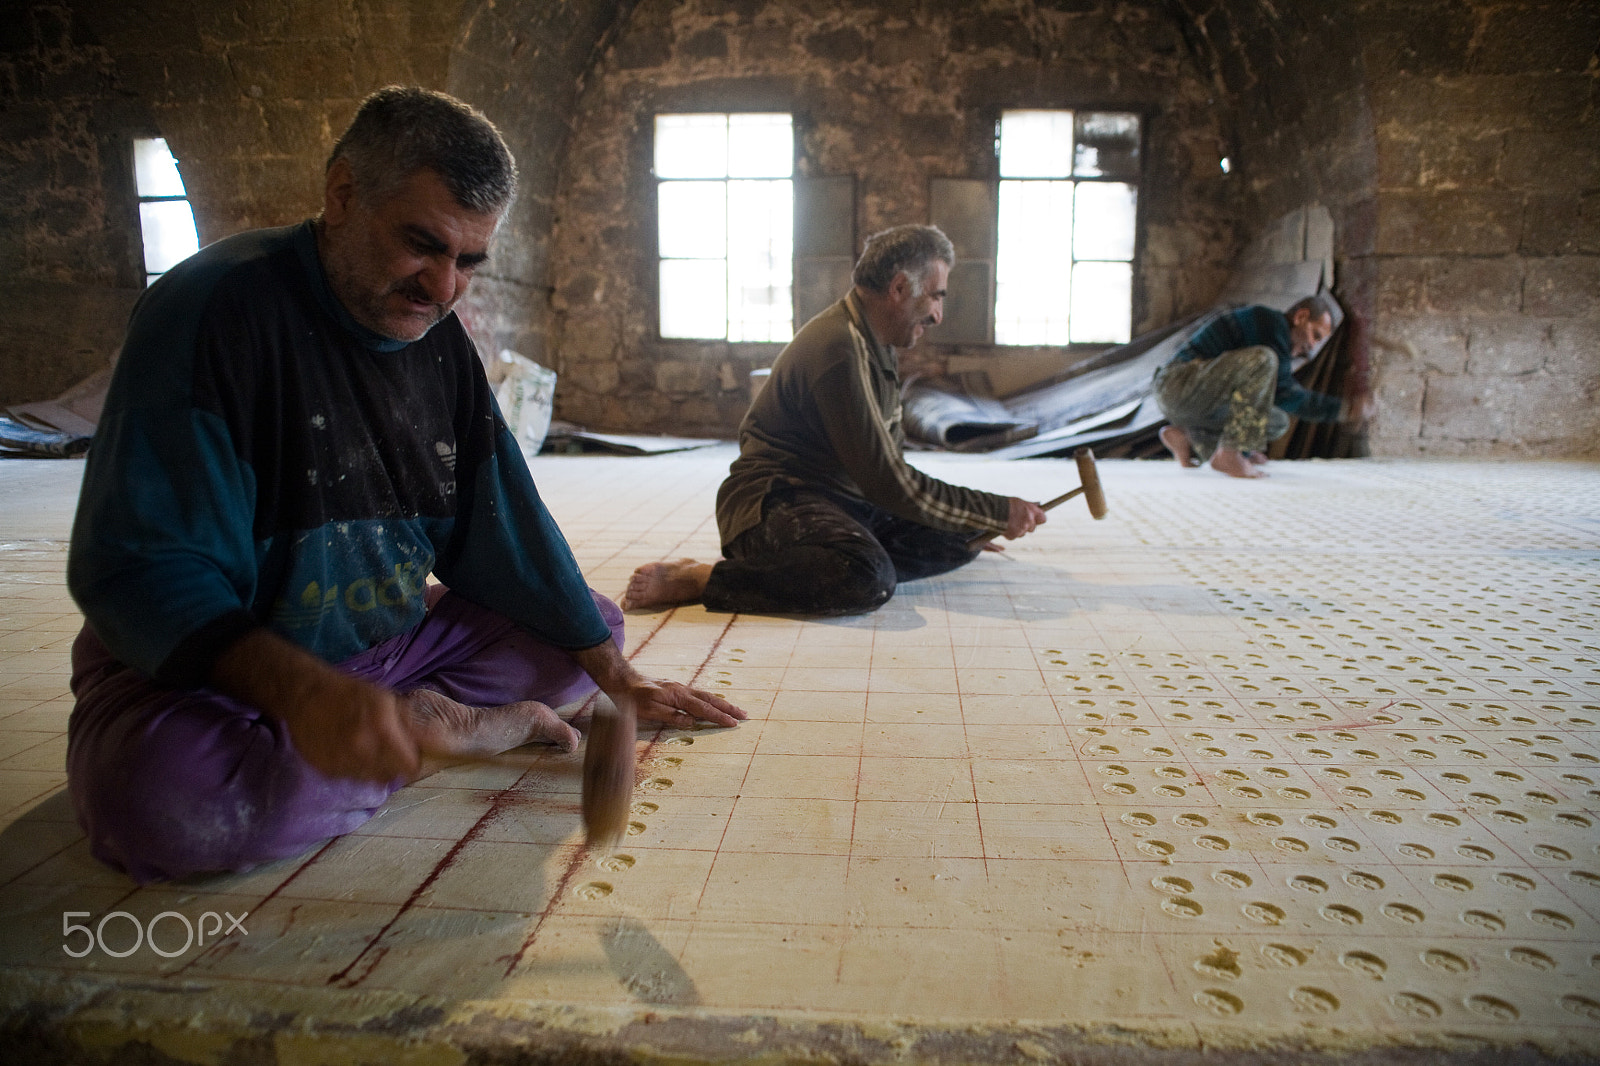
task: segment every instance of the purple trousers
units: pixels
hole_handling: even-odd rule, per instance
[[[117,662],[87,624],[74,642],[72,688],[77,701],[69,721],[68,784],[75,811],[95,857],[142,883],[205,872],[246,870],[257,864],[299,854],[318,842],[351,831],[367,821],[403,782],[377,783],[326,777],[297,755],[285,724],[253,707],[210,690],[175,690]],[[436,586],[430,589],[428,614],[418,627],[336,665],[342,672],[401,693],[427,688],[474,707],[534,699],[554,707],[588,695],[596,686],[569,654],[539,639],[507,619]],[[624,616],[614,603],[590,590],[621,648]]]

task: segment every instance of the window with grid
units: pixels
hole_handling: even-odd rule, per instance
[[[733,113],[729,114],[659,114],[654,121],[654,169],[657,182],[659,280],[659,333],[664,338],[707,339],[747,342],[785,342],[793,337],[793,131],[789,113]]]
[[[175,159],[163,138],[135,138],[133,143],[136,192],[139,198],[139,210],[145,272],[147,285],[173,266],[198,250],[197,230],[193,212]]]
[[[994,335],[996,343],[1014,345],[1061,345],[1075,343],[1121,343],[1130,339],[1141,118],[1133,113],[1056,110],[1003,111],[999,132],[999,172]]]

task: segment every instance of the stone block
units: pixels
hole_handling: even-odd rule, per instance
[[[719,28],[706,28],[691,34],[682,40],[678,46],[678,53],[685,58],[697,60],[726,58],[729,52],[726,32]]]
[[[937,35],[924,26],[912,25],[893,30],[886,30],[874,36],[871,43],[871,59],[875,66],[892,66],[909,63],[922,63],[939,54],[942,43]]]
[[[712,383],[711,368],[703,361],[665,359],[657,363],[655,370],[655,387],[660,393],[680,395],[705,392]]]
[[[565,379],[558,379],[554,400],[553,417],[583,426],[599,425],[604,416],[606,400],[600,397],[585,393],[574,391]]]
[[[333,97],[353,98],[357,95],[350,52],[345,44],[329,41],[300,42],[238,45],[230,50],[230,59],[240,89],[250,97],[282,100]]]
[[[1420,312],[1425,308],[1426,282],[1430,261],[1414,258],[1381,259],[1375,304],[1380,313],[1402,315]]]
[[[1553,372],[1572,374],[1587,379],[1600,379],[1600,318],[1584,319],[1559,319],[1550,321],[1550,333],[1553,351],[1547,364]]]
[[[1600,258],[1589,256],[1560,256],[1527,260],[1524,290],[1523,312],[1531,316],[1600,318]]]
[[[1377,141],[1377,163],[1378,183],[1380,188],[1413,187],[1421,184],[1422,164],[1422,147],[1419,139],[1397,133],[1391,126],[1379,131]]]
[[[852,63],[866,54],[867,44],[860,32],[853,27],[845,26],[805,38],[804,46],[807,52],[818,59],[833,63]]]
[[[1418,132],[1436,129],[1487,132],[1530,125],[1528,93],[1520,78],[1453,76],[1429,77],[1399,74],[1375,81],[1371,91],[1375,124],[1381,127],[1393,123],[1403,129]]]
[[[0,405],[51,399],[94,371],[104,367],[123,338],[129,313],[143,288],[122,289],[78,279],[68,282],[22,280],[8,273],[0,293],[8,313],[0,318],[0,383]]]
[[[654,388],[655,380],[654,372],[655,362],[653,357],[625,357],[618,359],[618,364],[621,377],[620,391],[629,394],[648,391]]]
[[[1371,443],[1375,454],[1406,454],[1421,430],[1423,402],[1427,392],[1425,372],[1409,366],[1392,367],[1379,356],[1376,391],[1380,409],[1368,433],[1374,438]]]
[[[1521,308],[1523,275],[1522,260],[1513,256],[1487,258],[1467,257],[1434,260],[1429,263],[1426,294],[1427,304],[1433,311],[1470,316],[1514,314]]]
[[[1521,254],[1528,256],[1552,256],[1600,252],[1600,194],[1583,195],[1575,192],[1530,195],[1525,202]]]
[[[1513,131],[1507,134],[1499,169],[1500,183],[1508,187],[1554,191],[1591,189],[1600,184],[1600,149],[1596,145],[1597,136],[1594,128],[1578,127],[1557,132],[1531,130]]]
[[[647,432],[670,433],[674,432],[671,416],[673,401],[662,395],[646,393],[607,398],[602,405],[598,428],[604,428],[627,432]]]
[[[1143,236],[1142,256],[1141,263],[1148,268],[1169,268],[1178,266],[1182,262],[1181,253],[1181,240],[1177,227],[1165,225],[1151,225],[1147,223]]]
[[[552,306],[559,310],[578,308],[598,302],[599,297],[603,290],[601,277],[594,271],[580,268],[570,276],[560,280],[551,298]]]
[[[565,356],[562,361],[564,370],[560,377],[561,384],[590,393],[600,395],[609,395],[617,391],[620,380],[620,371],[617,363],[608,361],[576,360]]]
[[[1459,374],[1467,370],[1469,327],[1453,319],[1429,315],[1385,315],[1378,321],[1373,342],[1372,361],[1386,381],[1391,371],[1419,375],[1427,373]]]
[[[788,56],[795,41],[786,26],[749,26],[740,28],[734,35],[740,58],[748,62],[770,62]]]
[[[615,324],[603,316],[592,313],[586,315],[581,313],[582,309],[575,307],[574,312],[566,317],[562,331],[561,351],[565,359],[579,362],[592,361],[607,361],[616,359],[619,341]]]
[[[613,61],[620,70],[632,70],[653,69],[664,65],[671,59],[671,40],[669,34],[645,32],[639,27],[631,27],[615,44],[612,54]]]
[[[325,120],[325,111],[319,102],[270,100],[263,102],[260,110],[266,129],[266,135],[275,152],[300,156],[310,161],[325,157],[332,147],[329,127]]]
[[[1409,255],[1473,254],[1482,255],[1513,253],[1520,242],[1522,203],[1518,194],[1495,191],[1427,191],[1419,192],[1391,192],[1379,198],[1377,249],[1378,254]]]
[[[1407,4],[1365,5],[1361,13],[1361,44],[1368,69],[1400,71],[1407,74],[1430,75],[1453,73],[1464,68],[1471,45],[1477,13],[1463,0],[1440,0],[1427,6]]]
[[[1514,82],[1526,104],[1522,111],[1522,122],[1511,124],[1518,128],[1539,129],[1569,134],[1586,124],[1592,129],[1594,115],[1595,79],[1582,72],[1564,72],[1543,71],[1495,79],[1502,82]]]
[[[678,433],[691,436],[714,435],[728,432],[724,411],[717,399],[709,398],[694,398],[678,403],[672,415],[672,421]]]
[[[1499,454],[1580,454],[1571,449],[1586,446],[1591,448],[1596,421],[1594,394],[1574,396],[1574,382],[1551,374],[1536,373],[1518,376],[1464,375],[1430,377],[1424,408],[1422,436],[1439,442],[1454,441],[1482,447],[1493,445],[1505,449]]]
[[[1425,187],[1443,189],[1477,189],[1491,186],[1503,157],[1505,137],[1502,133],[1460,132],[1449,131],[1435,134],[1422,141],[1419,183]]]
[[[978,51],[993,49],[1024,56],[1032,55],[1034,43],[1028,26],[1016,16],[976,10],[956,15],[952,18],[950,30],[950,48],[955,52]]]
[[[1512,74],[1527,71],[1585,71],[1592,60],[1596,40],[1600,38],[1600,6],[1584,0],[1569,0],[1565,3],[1505,4],[1490,7],[1485,11],[1472,58],[1472,70],[1483,73]]]
[[[1547,321],[1520,317],[1514,317],[1471,323],[1466,370],[1469,374],[1508,377],[1524,375],[1544,369],[1555,350],[1555,340],[1552,328]]]
[[[961,122],[958,116],[948,112],[918,112],[899,115],[900,132],[903,139],[903,150],[908,154],[927,157],[940,157],[946,155],[953,143],[959,143]]]

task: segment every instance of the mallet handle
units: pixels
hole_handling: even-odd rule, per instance
[[[1074,451],[1074,458],[1080,475],[1081,485],[1040,505],[1041,509],[1047,511],[1080,494],[1088,494],[1087,501],[1092,517],[1097,520],[1103,518],[1107,511],[1104,495],[1099,480],[1093,452],[1087,447],[1080,447]],[[1000,535],[996,533],[984,533],[971,538],[967,543],[968,550],[977,550]]]
[[[1041,509],[1047,511],[1053,508],[1071,498],[1085,492],[1085,488],[1082,485],[1061,495],[1041,505]]]
[[[1061,495],[1045,503],[1040,505],[1041,509],[1047,511],[1069,499],[1084,492],[1084,488],[1080,486]],[[980,549],[983,545],[993,540],[1001,534],[995,533],[987,533],[978,535],[967,542],[968,550]]]

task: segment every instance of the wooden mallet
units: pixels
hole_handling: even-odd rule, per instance
[[[609,849],[620,842],[627,827],[635,780],[637,724],[635,710],[630,700],[625,698],[613,708],[604,701],[596,701],[586,744],[582,777],[581,810],[589,846]]]
[[[1080,477],[1080,486],[1061,495],[1041,505],[1042,509],[1048,511],[1069,499],[1083,494],[1093,519],[1102,519],[1108,510],[1095,463],[1095,457],[1091,449],[1085,446],[1077,448],[1073,454]],[[1001,534],[985,532],[967,541],[968,550],[978,550]]]
[[[619,844],[627,828],[635,780],[637,724],[632,702],[624,698],[623,703],[614,707],[604,700],[595,702],[583,760],[581,788],[581,812],[589,846],[605,849]],[[451,765],[476,765],[500,767],[522,771],[565,772],[570,764],[551,763],[544,753],[510,751],[497,754],[431,752],[423,753]]]

